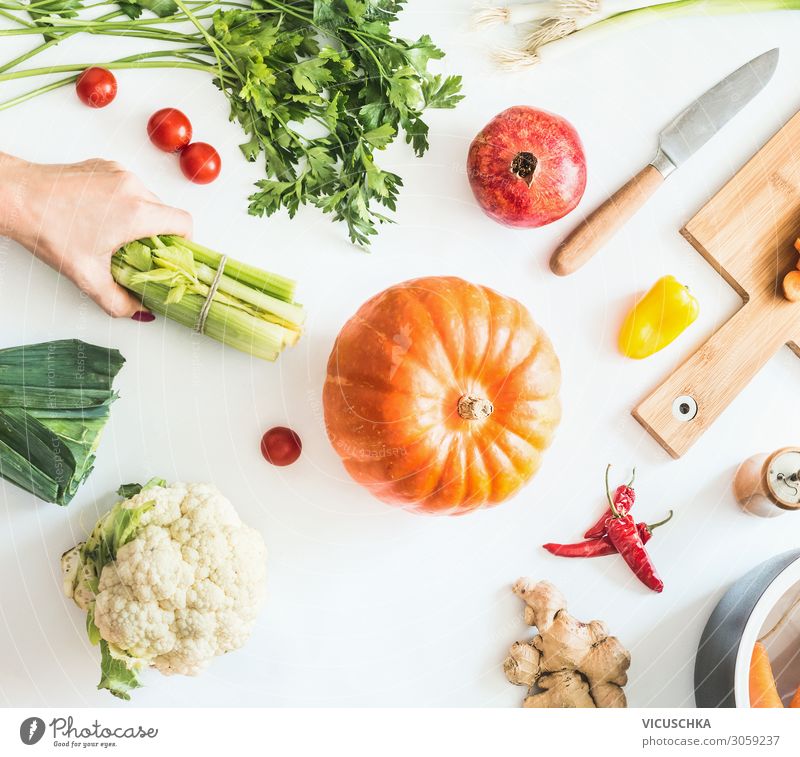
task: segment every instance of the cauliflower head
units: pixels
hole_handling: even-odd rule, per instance
[[[260,533],[242,523],[232,504],[212,484],[169,484],[156,478],[143,487],[128,485],[119,490],[124,499],[99,520],[88,540],[62,555],[65,593],[88,613],[87,626],[90,639],[101,646],[102,687],[127,700],[129,690],[139,686],[137,671],[144,667],[154,667],[163,674],[197,675],[217,656],[240,648],[250,636],[264,595],[266,575],[266,547]]]

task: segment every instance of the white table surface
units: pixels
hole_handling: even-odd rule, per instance
[[[227,121],[227,103],[202,73],[120,72],[118,100],[104,111],[87,111],[69,87],[0,115],[0,148],[36,161],[65,162],[97,156],[122,161],[167,201],[193,212],[197,241],[300,280],[299,297],[310,309],[307,335],[276,364],[261,363],[162,319],[150,324],[110,320],[70,285],[13,244],[0,244],[0,345],[73,337],[119,348],[127,359],[95,472],[68,509],[45,504],[5,483],[0,489],[0,704],[30,707],[123,705],[96,688],[100,655],[86,640],[83,615],[60,592],[59,555],[84,536],[119,484],[151,477],[213,481],[232,499],[244,519],[262,532],[270,550],[268,600],[249,644],[196,679],[150,675],[130,706],[518,706],[524,691],[507,683],[500,668],[509,643],[529,635],[509,586],[521,575],[551,580],[564,591],[577,618],[603,618],[633,653],[628,695],[631,706],[692,706],[694,653],[706,618],[727,586],[750,567],[799,543],[800,515],[762,521],[741,513],[731,495],[731,476],[747,456],[800,441],[800,360],[784,348],[683,460],[672,461],[630,416],[630,409],[739,307],[738,297],[678,234],[678,229],[799,106],[800,14],[666,21],[577,50],[568,58],[519,74],[498,73],[487,61],[488,38],[468,31],[469,0],[411,0],[401,26],[406,35],[428,32],[448,51],[445,70],[463,73],[466,99],[456,111],[429,112],[432,148],[420,161],[401,143],[380,159],[405,179],[396,226],[384,228],[370,255],[351,248],[343,230],[313,210],[261,221],[246,215],[246,196],[261,170],[239,156],[240,130]],[[497,509],[457,519],[428,519],[389,508],[348,480],[324,433],[320,396],[328,354],[338,329],[367,297],[398,281],[431,274],[457,274],[522,300],[549,333],[562,360],[564,420],[540,474],[519,496]],[[539,231],[512,231],[485,218],[473,201],[464,173],[465,151],[474,134],[497,112],[513,104],[531,104],[567,116],[583,137],[590,172],[585,198],[572,216]],[[694,97],[748,59],[773,46],[781,46],[780,66],[768,88],[670,181],[591,266],[567,280],[551,276],[546,262],[556,242],[589,210],[653,157],[657,131]],[[544,540],[574,541],[603,506],[603,469],[611,460],[621,477],[637,464],[638,516],[653,521],[674,507],[676,520],[657,534],[650,549],[667,585],[661,596],[638,585],[619,558],[592,562],[557,560],[539,549]],[[703,306],[699,321],[672,346],[642,363],[623,359],[615,349],[616,330],[636,295],[668,272],[689,284]],[[224,159],[221,179],[205,188],[184,181],[174,159],[153,149],[145,134],[146,118],[157,108],[173,105],[190,114],[197,138],[215,144]],[[295,428],[305,442],[302,460],[287,469],[272,468],[259,456],[259,436],[277,423]],[[79,37],[38,62],[103,61],[137,45]],[[3,61],[27,44],[2,40]],[[4,83],[1,100],[25,88]]]

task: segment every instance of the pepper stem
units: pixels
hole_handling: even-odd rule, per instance
[[[457,408],[460,417],[466,420],[483,420],[489,417],[493,413],[494,409],[492,402],[486,399],[470,395],[464,395],[459,399]]]
[[[632,475],[630,480],[628,484],[627,485],[628,488],[632,488],[635,481],[636,475],[636,467],[634,466],[632,470]]]
[[[617,510],[610,492],[609,475],[611,467],[612,467],[610,463],[607,466],[605,474],[605,484],[607,499],[612,513],[614,518],[619,518],[621,513]]]
[[[668,516],[664,519],[660,521],[653,524],[648,524],[647,527],[648,531],[652,532],[655,529],[668,523],[672,518],[674,514],[674,510],[670,510]]]

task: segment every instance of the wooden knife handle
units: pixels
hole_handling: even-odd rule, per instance
[[[664,181],[662,174],[652,165],[648,165],[631,179],[605,202],[585,219],[560,245],[553,254],[550,263],[551,271],[560,276],[565,276],[574,272],[584,264],[637,212]]]
[[[633,416],[673,458],[679,458],[696,442],[758,372],[788,340],[792,322],[797,320],[797,312],[776,297],[775,307],[767,312],[747,304],[719,329],[660,386],[633,410]],[[766,322],[767,328],[758,328]]]

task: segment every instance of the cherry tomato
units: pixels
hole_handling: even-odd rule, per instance
[[[190,121],[184,113],[174,108],[164,108],[154,113],[148,121],[147,130],[150,140],[158,149],[170,153],[178,152],[190,143],[192,135],[192,127]]]
[[[302,444],[300,437],[291,429],[284,427],[274,427],[265,433],[261,441],[261,451],[264,458],[270,463],[277,466],[286,466],[295,462],[301,454]]]
[[[85,70],[78,78],[76,82],[76,92],[81,101],[86,105],[93,108],[102,108],[108,105],[115,99],[117,92],[117,81],[111,71],[98,67],[92,67]]]
[[[188,145],[180,152],[180,164],[183,174],[191,181],[198,184],[207,184],[215,180],[219,175],[221,168],[221,159],[218,153],[211,145],[201,142],[197,142]]]

